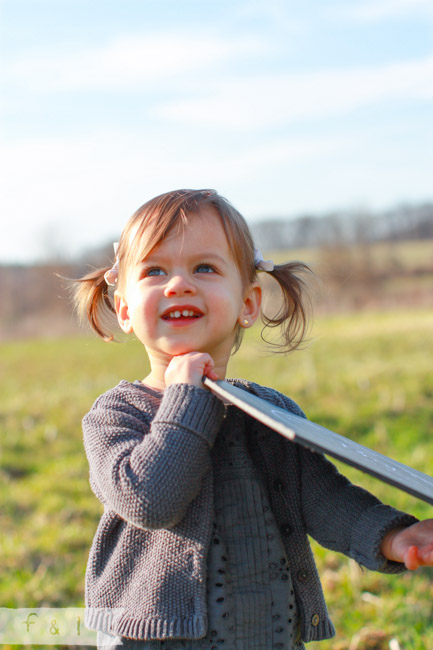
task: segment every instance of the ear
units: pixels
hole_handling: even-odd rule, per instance
[[[129,315],[129,309],[127,303],[117,290],[114,294],[114,300],[115,308],[119,324],[121,328],[124,332],[128,334],[133,332],[133,330]]]
[[[238,319],[238,324],[243,328],[248,328],[252,326],[259,316],[262,298],[262,290],[260,285],[258,282],[254,282],[248,288]]]

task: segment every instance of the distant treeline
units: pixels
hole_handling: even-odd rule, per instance
[[[433,238],[433,203],[427,202],[419,205],[403,204],[387,211],[375,213],[365,210],[350,210],[329,213],[321,216],[306,214],[293,219],[269,219],[251,225],[255,241],[260,243],[260,249],[277,250],[292,248],[309,248],[323,245],[330,246],[392,241],[416,240]]]

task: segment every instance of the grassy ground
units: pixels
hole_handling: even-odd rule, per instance
[[[96,396],[122,379],[142,378],[147,370],[147,359],[137,343],[108,344],[92,339],[83,338],[53,341],[11,343],[0,346],[0,431],[2,450],[0,465],[0,529],[5,532],[0,540],[0,607],[82,606],[86,558],[102,508],[88,487],[88,469],[82,446],[80,420]],[[433,310],[367,313],[318,319],[307,348],[288,357],[266,356],[254,331],[231,362],[230,375],[246,377],[276,388],[296,399],[311,419],[427,473],[432,474],[433,432]],[[427,569],[395,578],[361,571],[357,565],[343,557],[314,546],[329,606],[337,631],[336,641],[309,644],[310,650],[388,650],[390,639],[397,638],[402,650],[424,650],[433,647],[433,570]],[[351,479],[375,492],[383,500],[423,518],[433,515],[428,505],[355,470],[339,466]]]

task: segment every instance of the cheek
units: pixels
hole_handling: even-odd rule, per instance
[[[220,313],[222,318],[226,317],[237,318],[243,304],[242,296],[240,288],[233,286],[234,287],[227,288],[213,297],[213,307]]]
[[[157,317],[158,311],[158,305],[159,303],[156,295],[151,292],[142,295],[138,295],[135,301],[133,302],[134,306],[134,320],[141,322],[144,326],[151,325]]]

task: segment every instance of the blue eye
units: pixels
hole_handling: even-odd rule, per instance
[[[211,273],[215,272],[215,268],[210,265],[205,263],[201,263],[203,264],[199,264],[196,268],[195,271],[199,273]]]
[[[150,267],[152,268],[146,269],[145,274],[146,277],[152,276],[156,276],[165,275],[165,274],[164,270],[158,267]]]

